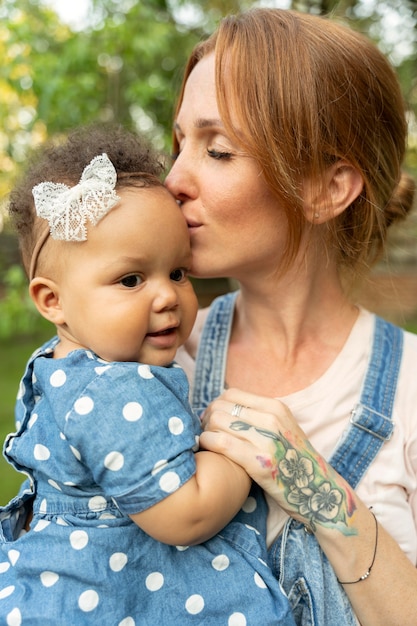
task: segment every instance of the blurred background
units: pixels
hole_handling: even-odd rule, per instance
[[[298,1],[274,0],[255,2],[243,0],[12,0],[0,0],[0,420],[0,442],[14,427],[14,404],[20,377],[29,354],[53,333],[52,329],[34,310],[27,294],[27,281],[20,264],[16,241],[7,219],[7,197],[29,151],[49,137],[64,134],[72,128],[94,121],[117,122],[147,135],[157,148],[169,155],[172,117],[176,94],[187,57],[195,43],[212,31],[223,15],[258,5],[293,9],[318,14],[330,14],[331,19],[342,19],[374,40],[395,66],[400,80],[408,112],[409,140],[406,168],[417,179],[417,2],[406,0],[325,0]],[[386,254],[362,288],[358,298],[365,306],[413,332],[417,332],[417,213],[415,209],[408,221],[393,230]],[[0,505],[4,505],[17,491],[23,479],[0,457]],[[233,287],[227,280],[194,281],[201,305],[207,304],[217,295]]]

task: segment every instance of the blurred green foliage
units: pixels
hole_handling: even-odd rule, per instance
[[[29,295],[26,275],[20,265],[13,265],[4,271],[3,276],[3,284],[4,294],[0,301],[0,341],[16,335],[21,335],[25,336],[40,333],[45,327],[53,330],[51,324],[41,317],[35,307]]]

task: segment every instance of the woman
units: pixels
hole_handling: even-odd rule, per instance
[[[271,561],[290,601],[298,623],[351,624],[350,602],[357,620],[364,626],[415,625],[417,617],[417,427],[417,390],[412,366],[417,357],[417,337],[396,329],[355,304],[348,295],[356,277],[370,267],[383,249],[389,224],[405,216],[412,204],[414,186],[401,172],[407,131],[401,94],[396,77],[381,53],[362,36],[326,19],[279,9],[257,9],[223,20],[215,34],[195,48],[187,66],[175,118],[177,157],[166,183],[179,202],[189,227],[193,254],[193,273],[200,277],[231,277],[239,282],[239,292],[220,298],[210,309],[201,311],[194,333],[178,359],[194,379],[194,405],[202,410],[224,390],[223,395],[205,410],[202,445],[237,462],[265,489],[270,508],[268,538]]]

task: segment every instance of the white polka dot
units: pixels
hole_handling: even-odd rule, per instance
[[[61,517],[57,517],[56,522],[57,525],[66,526],[68,526],[68,523]]]
[[[256,572],[255,571],[254,578],[255,584],[260,588],[265,588],[267,587],[264,581],[260,575]]]
[[[251,496],[249,496],[244,503],[242,507],[242,510],[246,513],[251,513],[255,511],[257,507],[257,503],[255,498]]]
[[[142,364],[138,366],[138,373],[140,377],[146,379],[150,379],[154,377],[150,369],[150,367],[151,366]]]
[[[247,621],[245,617],[242,613],[238,612],[236,612],[231,615],[228,620],[228,626],[246,626],[247,622]]]
[[[40,578],[43,585],[43,586],[48,587],[52,587],[58,581],[59,577],[57,573],[49,571],[45,571],[40,574]]]
[[[82,593],[79,597],[78,602],[79,606],[82,611],[87,612],[94,610],[97,606],[99,602],[99,596],[95,590],[90,589]]]
[[[15,565],[18,560],[20,556],[20,551],[19,551],[15,549],[12,549],[8,551],[8,557],[13,567]]]
[[[174,417],[169,418],[168,427],[170,432],[174,435],[181,435],[184,430],[184,424],[182,420],[178,417]]]
[[[33,413],[29,420],[28,424],[28,428],[31,429],[36,422],[38,418],[38,414],[37,413]]]
[[[95,368],[95,372],[99,375],[100,375],[112,367],[109,365],[105,365],[107,366],[98,366]]]
[[[45,446],[41,444],[36,444],[34,448],[34,457],[36,460],[43,461],[48,460],[50,456],[50,452],[48,448]]]
[[[64,385],[66,381],[66,375],[64,371],[62,370],[56,370],[51,376],[49,381],[52,387],[60,387]]]
[[[260,532],[254,527],[248,524],[245,524],[245,527],[250,530],[254,532],[256,533],[254,534],[260,535]]]
[[[10,567],[10,563],[6,562],[1,562],[0,565],[0,574],[6,572]]]
[[[200,438],[197,434],[195,437],[195,443],[193,447],[192,448],[193,452],[197,452],[198,451],[200,446],[199,445]]]
[[[214,558],[211,563],[213,568],[218,571],[222,571],[228,568],[230,564],[230,560],[229,559],[225,554],[221,554]]]
[[[126,617],[120,622],[119,622],[118,626],[135,626],[136,622],[135,621],[132,617]]]
[[[16,400],[21,400],[25,394],[26,389],[24,384],[23,381],[21,381],[18,389],[17,392]]]
[[[189,546],[176,546],[176,549],[181,552],[182,551],[188,550],[189,548]]]
[[[151,473],[154,475],[161,471],[163,468],[167,466],[168,462],[166,459],[162,459],[158,461],[157,461],[154,466]]]
[[[204,606],[204,600],[202,596],[197,594],[194,594],[188,598],[185,604],[185,607],[188,613],[194,615],[199,613],[203,610]]]
[[[115,471],[119,471],[123,467],[124,463],[124,457],[121,453],[116,451],[112,451],[106,455],[104,461],[104,465],[108,470]]]
[[[40,504],[39,508],[39,512],[42,514],[48,513],[47,512],[47,500],[45,499],[43,499]]]
[[[57,482],[52,479],[48,479],[48,484],[54,488],[59,491],[63,491],[62,490],[60,486]]]
[[[81,460],[81,455],[79,451],[74,447],[72,445],[68,446],[70,447],[71,451],[77,460]]]
[[[88,504],[88,508],[93,511],[97,512],[105,510],[107,506],[107,502],[105,498],[103,496],[97,495],[99,496],[94,496],[89,500]]]
[[[39,520],[32,530],[35,532],[39,532],[41,531],[48,526],[49,526],[50,522],[46,520]]]
[[[6,622],[7,626],[21,626],[22,622],[22,618],[20,610],[16,607],[6,616]]]
[[[176,490],[180,485],[180,478],[176,472],[171,471],[166,473],[159,479],[159,485],[162,490],[167,493],[170,493]]]
[[[111,555],[109,560],[109,564],[112,571],[117,572],[121,571],[125,566],[127,564],[128,558],[126,554],[121,552],[119,552]]]
[[[59,435],[61,439],[62,440],[66,440],[66,437],[61,431]]]
[[[0,599],[3,599],[11,595],[15,590],[15,586],[11,585],[0,590]]]
[[[268,567],[267,563],[262,559],[258,557],[258,560],[263,566]]]
[[[146,577],[145,585],[149,591],[158,591],[164,584],[164,579],[163,575],[159,572],[153,572]]]
[[[131,422],[139,420],[143,414],[143,408],[141,404],[137,402],[130,402],[123,406],[123,411],[122,411],[124,419]]]
[[[88,543],[89,537],[88,539],[88,534],[84,531],[80,530],[76,530],[71,533],[70,538],[70,542],[73,549],[78,550],[85,548]]]
[[[17,400],[18,400],[22,399],[25,393],[25,386],[23,382],[24,381],[21,381],[19,386],[17,396]]]
[[[94,407],[94,403],[93,399],[88,396],[85,396],[80,398],[75,402],[74,406],[74,410],[80,415],[85,415],[91,412]]]

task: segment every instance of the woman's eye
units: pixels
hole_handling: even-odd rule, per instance
[[[207,152],[209,156],[213,158],[218,160],[222,159],[226,159],[231,158],[232,154],[231,152],[215,150],[216,149],[207,149]]]
[[[136,287],[143,282],[141,277],[136,274],[132,274],[134,275],[129,275],[124,277],[120,280],[120,284],[124,286],[125,287],[132,288]]]
[[[176,282],[179,282],[183,280],[187,277],[188,273],[186,269],[181,268],[177,268],[172,272],[170,274],[170,279]]]

